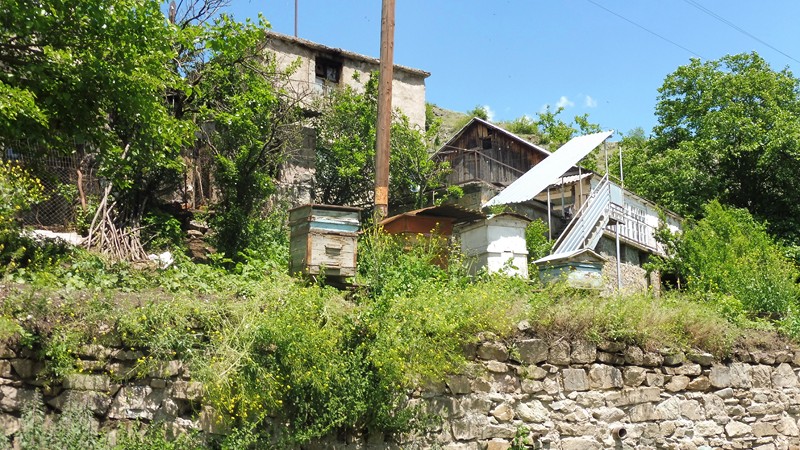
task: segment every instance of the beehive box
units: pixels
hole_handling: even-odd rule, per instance
[[[461,242],[461,247],[464,254],[475,259],[475,264],[469,269],[473,273],[477,273],[480,269],[484,269],[491,273],[501,272],[523,278],[528,278],[527,258],[528,254],[525,238],[525,231],[530,219],[513,213],[502,213],[459,227],[458,231]]]
[[[290,274],[320,275],[338,277],[356,276],[357,243],[357,235],[360,225],[360,209],[351,207],[308,204],[289,210],[290,242]]]

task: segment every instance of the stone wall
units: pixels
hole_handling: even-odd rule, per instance
[[[791,351],[739,353],[733,361],[718,362],[708,353],[650,352],[616,343],[597,345],[585,342],[569,343],[561,340],[551,344],[539,339],[522,337],[509,343],[489,341],[478,346],[466,375],[453,376],[436,389],[420,394],[416,401],[444,418],[442,425],[428,438],[427,445],[452,450],[503,450],[509,448],[515,435],[522,429],[531,443],[527,448],[578,450],[613,448],[622,449],[800,449],[800,388],[798,373],[800,354]],[[614,437],[614,430],[623,430],[624,437]]]
[[[137,369],[144,355],[137,351],[91,345],[79,349],[78,373],[69,374],[59,383],[52,383],[43,375],[44,365],[28,350],[0,346],[0,426],[7,437],[13,435],[19,430],[22,411],[26,403],[37,401],[47,414],[58,414],[70,405],[91,410],[98,428],[113,432],[120,426],[139,421],[146,423],[153,421],[163,422],[172,434],[191,430],[216,431],[218,426],[210,409],[201,406],[202,385],[190,379],[189,371],[180,360],[163,362],[144,374]]]
[[[738,352],[730,361],[719,361],[704,352],[649,351],[617,343],[596,344],[560,340],[550,343],[523,333],[505,343],[491,339],[466,349],[471,359],[464,373],[412,393],[410,403],[439,418],[427,431],[390,440],[381,435],[350,436],[318,442],[306,448],[353,450],[362,449],[389,449],[508,450],[515,436],[527,438],[529,448],[572,450],[597,449],[757,449],[768,450],[800,448],[800,379],[800,352],[789,350],[766,352]],[[91,345],[80,349],[79,373],[69,375],[58,385],[46,385],[39,376],[44,366],[25,351],[0,346],[0,424],[7,437],[19,430],[22,403],[39,398],[49,413],[56,414],[72,403],[91,410],[99,428],[112,430],[132,421],[163,421],[173,433],[194,429],[212,433],[222,432],[211,409],[202,405],[202,385],[191,380],[188,369],[179,361],[164,362],[146,373],[137,372],[137,362],[147,356],[135,351]]]

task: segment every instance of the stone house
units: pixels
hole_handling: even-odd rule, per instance
[[[279,70],[292,69],[288,87],[311,109],[314,101],[332,90],[342,86],[350,86],[358,91],[362,90],[371,73],[380,69],[378,59],[337,48],[330,47],[307,40],[269,31],[265,37],[265,50],[273,53]],[[281,190],[286,198],[297,205],[311,202],[314,187],[315,133],[313,129],[306,128],[291,153],[291,159],[281,170]],[[425,80],[431,73],[421,70],[395,64],[393,74],[392,97],[392,108],[401,110],[409,119],[410,124],[424,130],[425,124]]]

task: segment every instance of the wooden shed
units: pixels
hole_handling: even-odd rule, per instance
[[[301,273],[307,275],[320,275],[336,277],[345,277],[356,276],[357,243],[357,235],[360,225],[360,208],[329,205],[308,204],[289,210],[290,242],[290,274]]]
[[[476,260],[470,271],[474,273],[483,268],[492,273],[500,272],[524,278],[528,278],[528,254],[525,237],[526,228],[530,221],[527,217],[513,213],[502,213],[460,227],[457,231],[460,236],[462,251],[468,256],[474,257]]]

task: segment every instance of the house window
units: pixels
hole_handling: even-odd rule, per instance
[[[333,83],[338,84],[340,79],[342,68],[342,63],[340,62],[325,58],[317,57],[315,61],[315,74],[318,83]]]

